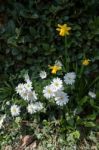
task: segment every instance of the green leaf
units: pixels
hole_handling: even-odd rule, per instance
[[[17,45],[17,43],[16,36],[11,36],[13,37],[8,38],[7,43],[11,45],[16,47]]]
[[[83,123],[85,127],[95,127],[96,126],[95,123],[91,122],[84,121]]]
[[[86,116],[86,120],[95,120],[96,118],[96,114],[93,114]]]
[[[86,96],[80,100],[80,104],[81,106],[86,103],[89,99],[89,98],[90,97]]]

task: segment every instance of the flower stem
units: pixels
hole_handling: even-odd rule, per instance
[[[67,73],[69,70],[69,61],[68,63],[69,57],[67,45],[67,37],[65,35],[65,56],[66,68]]]
[[[84,71],[84,66],[82,65],[80,70],[79,77],[80,79]]]

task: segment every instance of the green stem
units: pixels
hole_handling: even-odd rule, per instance
[[[67,73],[69,71],[69,67],[68,60],[69,58],[67,46],[67,37],[65,35],[65,57],[66,67]]]
[[[84,66],[82,65],[80,70],[79,77],[80,79],[84,70]]]
[[[89,85],[88,89],[92,86],[99,80],[99,76]]]
[[[82,78],[81,78],[84,71],[84,66],[82,64],[79,74],[78,78],[79,76],[78,81],[77,85],[78,84],[77,86],[78,88],[78,94],[80,98],[80,95],[81,91],[79,87],[81,87],[82,81],[81,83]]]

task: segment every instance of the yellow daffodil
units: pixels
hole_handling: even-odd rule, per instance
[[[58,24],[58,28],[55,29],[58,31],[59,31],[59,35],[62,36],[69,35],[70,33],[69,32],[71,29],[71,27],[68,27],[67,24],[63,24],[63,25]]]
[[[51,72],[52,74],[56,74],[57,72],[57,71],[61,70],[61,67],[56,65],[52,66],[49,65],[49,67],[52,71]]]
[[[84,59],[82,62],[83,65],[85,66],[89,65],[90,60],[88,59]]]

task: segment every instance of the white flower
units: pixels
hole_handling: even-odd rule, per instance
[[[75,72],[70,72],[66,74],[65,74],[64,78],[64,82],[68,85],[70,85],[74,84],[76,77],[76,76]]]
[[[11,112],[12,116],[18,116],[20,114],[20,110],[19,106],[18,106],[14,104],[14,105],[11,106]]]
[[[32,83],[28,78],[30,77],[26,78],[26,80],[27,78],[26,83],[22,84],[23,83],[19,84],[16,88],[16,92],[21,96],[21,98],[27,101],[32,101],[37,100],[37,95],[33,89],[32,84]]]
[[[18,86],[16,87],[16,91],[19,95],[23,95],[21,94],[32,90],[33,89],[32,84],[33,83],[29,80],[27,80],[27,82],[23,84],[23,83],[18,84]]]
[[[20,93],[22,93],[24,89],[24,85],[25,84],[21,83],[17,85],[19,86],[16,87],[16,91],[20,96]]]
[[[93,92],[89,91],[88,95],[92,98],[96,98],[96,94]]]
[[[44,97],[47,99],[49,99],[53,97],[54,97],[54,91],[56,90],[54,90],[52,85],[47,85],[49,86],[45,86],[43,90]]]
[[[9,107],[10,103],[9,100],[8,102],[7,100],[6,105],[8,105]]]
[[[24,88],[28,91],[31,91],[33,89],[32,84],[33,83],[29,80],[28,82],[24,84]]]
[[[3,126],[3,124],[6,117],[6,115],[3,115],[0,121],[0,130]]]
[[[39,111],[43,109],[43,104],[40,102],[36,102],[35,105],[36,111]]]
[[[41,71],[39,75],[40,75],[41,79],[45,79],[47,77],[47,73],[45,71]]]
[[[37,100],[37,93],[36,95],[35,91],[30,91],[29,93],[28,91],[27,98],[28,101],[33,101]]]
[[[28,113],[33,114],[34,112],[34,104],[29,104],[27,107]]]
[[[62,65],[61,61],[57,60],[55,62],[56,67],[57,66],[62,67]]]
[[[70,97],[66,94],[68,93],[61,92],[57,92],[55,99],[57,105],[63,106],[64,105],[67,103],[68,103],[69,99],[68,97]]]
[[[28,91],[27,90],[23,91],[20,95],[24,100],[29,101],[33,101],[37,100],[37,95],[34,90],[32,91]]]
[[[63,87],[63,83],[61,79],[59,78],[54,78],[51,83],[52,86],[54,91],[55,92],[62,89]]]
[[[32,91],[27,91],[26,89],[20,93],[21,98],[25,100],[28,100],[28,93]]]
[[[27,106],[28,113],[32,114],[37,112],[43,109],[43,107],[42,103],[38,102],[34,103],[35,104],[32,103]]]

